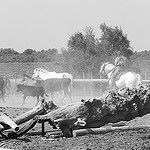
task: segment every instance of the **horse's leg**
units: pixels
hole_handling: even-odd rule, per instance
[[[5,104],[5,100],[3,95],[2,98],[2,100]]]
[[[61,103],[63,103],[64,98],[68,95],[69,98],[72,104],[72,100],[71,91],[68,90],[70,89],[64,89],[63,92],[64,90],[64,95],[62,99],[61,98]]]
[[[5,98],[6,91],[5,87],[4,89],[3,87],[3,95]]]
[[[72,104],[72,99],[71,88],[69,90],[69,87],[67,91],[66,89],[66,96],[67,94]]]
[[[4,100],[5,94],[5,89],[4,87],[1,91],[2,99],[3,102],[5,102],[5,98]]]
[[[63,97],[60,95],[64,95],[64,91],[63,90],[58,92],[57,93],[59,97]],[[62,92],[62,94],[59,93]]]
[[[3,90],[1,93],[2,97],[2,101],[5,103],[4,95]]]
[[[37,102],[35,106],[37,106],[37,105],[39,102],[39,96],[37,96]]]
[[[68,95],[70,99],[71,103],[72,103],[72,96],[70,92],[68,92]]]
[[[64,92],[63,96],[61,100],[61,103],[63,103],[63,101],[66,96],[66,92],[67,91],[63,90]]]
[[[61,97],[60,92],[56,92],[59,97]]]
[[[9,99],[11,85],[11,81],[9,79],[8,81],[8,97]]]
[[[68,94],[68,95],[70,99],[70,100],[72,104],[72,89],[73,87],[71,82],[69,87],[68,88],[68,92],[67,90]]]
[[[53,102],[53,92],[51,92],[51,97]]]
[[[114,86],[114,81],[110,81],[108,87],[107,85],[107,90],[113,90],[115,85]]]
[[[7,88],[7,96],[9,99],[10,91],[10,85],[9,82],[6,88]]]
[[[9,93],[8,95],[9,91],[8,87],[5,87],[6,95],[8,99],[9,97]]]
[[[62,95],[64,95],[64,91],[62,89],[61,93],[62,91]]]
[[[41,101],[39,98],[40,104],[43,104],[45,101],[46,103],[45,98],[46,95],[48,98],[48,95],[43,87],[43,94],[40,95],[41,99]],[[45,96],[44,96],[44,95],[45,95]]]
[[[26,95],[23,96],[23,100],[22,107],[25,103]]]

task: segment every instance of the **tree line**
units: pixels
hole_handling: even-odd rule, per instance
[[[62,48],[60,52],[58,50],[54,48],[46,50],[37,51],[33,49],[27,49],[20,53],[16,51],[12,48],[1,48],[0,51],[0,63],[12,63],[16,62],[23,63],[29,62],[27,63],[40,62],[52,62],[57,63],[57,65],[62,67],[64,71],[69,72],[73,74],[81,72],[98,72],[102,63],[108,61],[113,63],[118,51],[120,51],[123,55],[127,57],[129,61],[130,68],[138,73],[141,71],[140,65],[137,65],[143,60],[149,60],[150,58],[150,51],[147,50],[139,52],[133,51],[132,47],[130,46],[130,42],[128,38],[127,39],[127,34],[124,33],[121,27],[116,26],[112,27],[113,26],[108,26],[104,23],[100,24],[101,35],[100,37],[96,37],[94,30],[92,27],[87,27],[81,32],[77,32],[71,35],[68,40],[67,48]]]

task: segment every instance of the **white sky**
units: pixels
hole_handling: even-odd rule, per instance
[[[22,52],[26,49],[29,48],[35,49],[36,51],[44,49],[55,48],[59,50],[66,47],[70,36],[78,31],[82,33],[86,26],[89,27],[93,27],[96,37],[100,37],[101,31],[99,27],[101,23],[106,23],[107,26],[116,26],[121,27],[123,31],[131,42],[131,45],[135,51],[150,50],[150,0],[0,0],[0,48],[12,48],[17,51]]]

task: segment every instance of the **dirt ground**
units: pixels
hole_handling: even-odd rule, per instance
[[[4,140],[0,135],[0,148],[3,148],[19,150],[73,150],[128,150],[150,150],[150,128],[146,128],[142,129],[126,131],[111,132],[104,134],[90,134],[83,136],[68,138],[57,138],[53,140],[51,140],[51,136],[49,131],[43,138],[41,135],[32,135],[29,133],[34,132],[40,132],[41,130],[41,124],[36,124],[36,126],[25,135],[22,136],[16,139],[12,139]],[[36,102],[33,98],[29,98],[26,100],[26,104],[22,107],[22,97],[21,95],[19,96],[10,96],[10,97],[6,99],[6,103],[0,103],[0,111],[1,111],[9,115],[12,119],[21,114],[33,108]],[[136,126],[137,125],[150,125],[150,114],[148,114],[142,117],[138,117],[126,123],[128,125]],[[51,128],[47,123],[46,126],[46,131],[51,130]],[[69,102],[69,100],[67,100],[63,103],[65,104]],[[76,101],[80,100],[81,99],[77,98]],[[56,104],[59,104],[59,101],[57,101]]]

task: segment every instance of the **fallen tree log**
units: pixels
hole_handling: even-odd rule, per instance
[[[48,112],[46,111],[50,111],[54,109],[55,109],[56,105],[55,105],[51,102],[47,103],[46,102],[42,103],[42,104],[35,107],[27,112],[23,113],[24,114],[17,116],[18,117],[14,118],[14,122],[18,125],[19,125],[30,120],[31,119],[33,119],[36,115],[40,115],[45,114]]]
[[[13,132],[13,131],[9,133],[8,132],[8,137],[11,138],[16,138],[23,135],[23,134],[27,132],[31,129],[36,125],[37,121],[36,121],[32,119],[22,125],[20,127],[18,131],[17,132]]]
[[[128,126],[114,127],[107,127],[93,128],[82,129],[76,130],[73,131],[73,135],[74,137],[81,136],[88,134],[102,134],[110,132],[123,131],[133,130],[137,130],[145,128],[150,128],[150,126],[140,125],[142,126]]]
[[[26,112],[21,115],[20,115],[13,119],[15,121],[12,121],[9,117],[4,114],[3,113],[0,117],[0,134],[5,138],[15,138],[20,136],[27,132],[32,128],[34,127],[37,122],[34,118],[34,116],[38,115],[45,114],[50,111],[56,108],[57,106],[53,104],[53,102],[51,101],[49,102],[44,102],[37,106],[27,112]],[[15,130],[15,132],[9,129],[11,128]],[[17,126],[17,128],[14,127]],[[3,132],[4,130],[4,134]],[[21,126],[18,126],[19,125]],[[7,130],[8,129],[10,130]]]
[[[1,128],[3,125],[3,130],[7,130],[7,129],[11,128],[15,131],[18,131],[19,130],[19,126],[7,115],[3,113],[0,113],[0,124],[2,125]]]
[[[36,120],[32,120],[38,113],[38,115],[43,114],[45,114],[48,108],[47,103],[42,103],[44,104],[39,105],[32,109],[27,112],[23,113],[23,114],[18,116],[12,120],[10,120],[10,118],[4,114],[1,114],[0,117],[0,126],[2,123],[3,127],[1,131],[0,129],[1,132],[1,135],[6,138],[15,138],[22,135],[26,132],[28,132],[31,128],[35,127],[34,126],[37,122]],[[2,133],[6,130],[11,129],[9,128],[15,129],[15,132],[11,131],[11,130],[5,133]],[[24,124],[22,125],[19,124]],[[1,125],[0,127],[1,129]]]
[[[0,133],[4,128],[0,123]]]
[[[131,90],[127,88],[122,89],[117,92],[110,90],[104,93],[105,94],[101,97],[92,99],[93,100],[81,100],[81,102],[66,105],[56,109],[44,115],[41,115],[36,117],[39,122],[51,121],[55,124],[55,120],[59,120],[57,124],[61,124],[63,127],[59,126],[64,134],[67,136],[67,133],[70,137],[70,132],[77,129],[90,128],[98,128],[103,126],[106,124],[111,123],[115,123],[121,121],[128,121],[138,116],[142,116],[148,113],[150,113],[150,84],[147,85],[141,85],[137,88],[135,88]],[[77,127],[76,121],[78,121],[78,120],[82,120],[84,126],[80,126],[80,121]],[[68,122],[68,126],[67,128],[65,127],[67,124]],[[62,122],[64,122],[65,126],[61,123]],[[66,129],[68,130],[66,135]]]
[[[46,111],[44,107],[42,106],[44,105],[39,105],[34,108],[26,112],[21,115],[20,115],[15,118],[14,117],[14,121],[17,122],[15,123],[19,125],[28,121],[33,118],[34,118],[34,116],[46,113]]]
[[[39,123],[44,122],[51,120],[53,121],[56,120],[63,119],[68,118],[66,119],[70,118],[73,119],[71,118],[75,118],[75,119],[79,117],[80,117],[81,113],[83,117],[83,115],[84,113],[86,117],[87,113],[87,109],[84,104],[84,101],[80,101],[82,102],[73,103],[66,105],[63,106],[51,111],[52,112],[46,113],[48,114],[38,116],[38,115],[34,118],[37,119]]]

